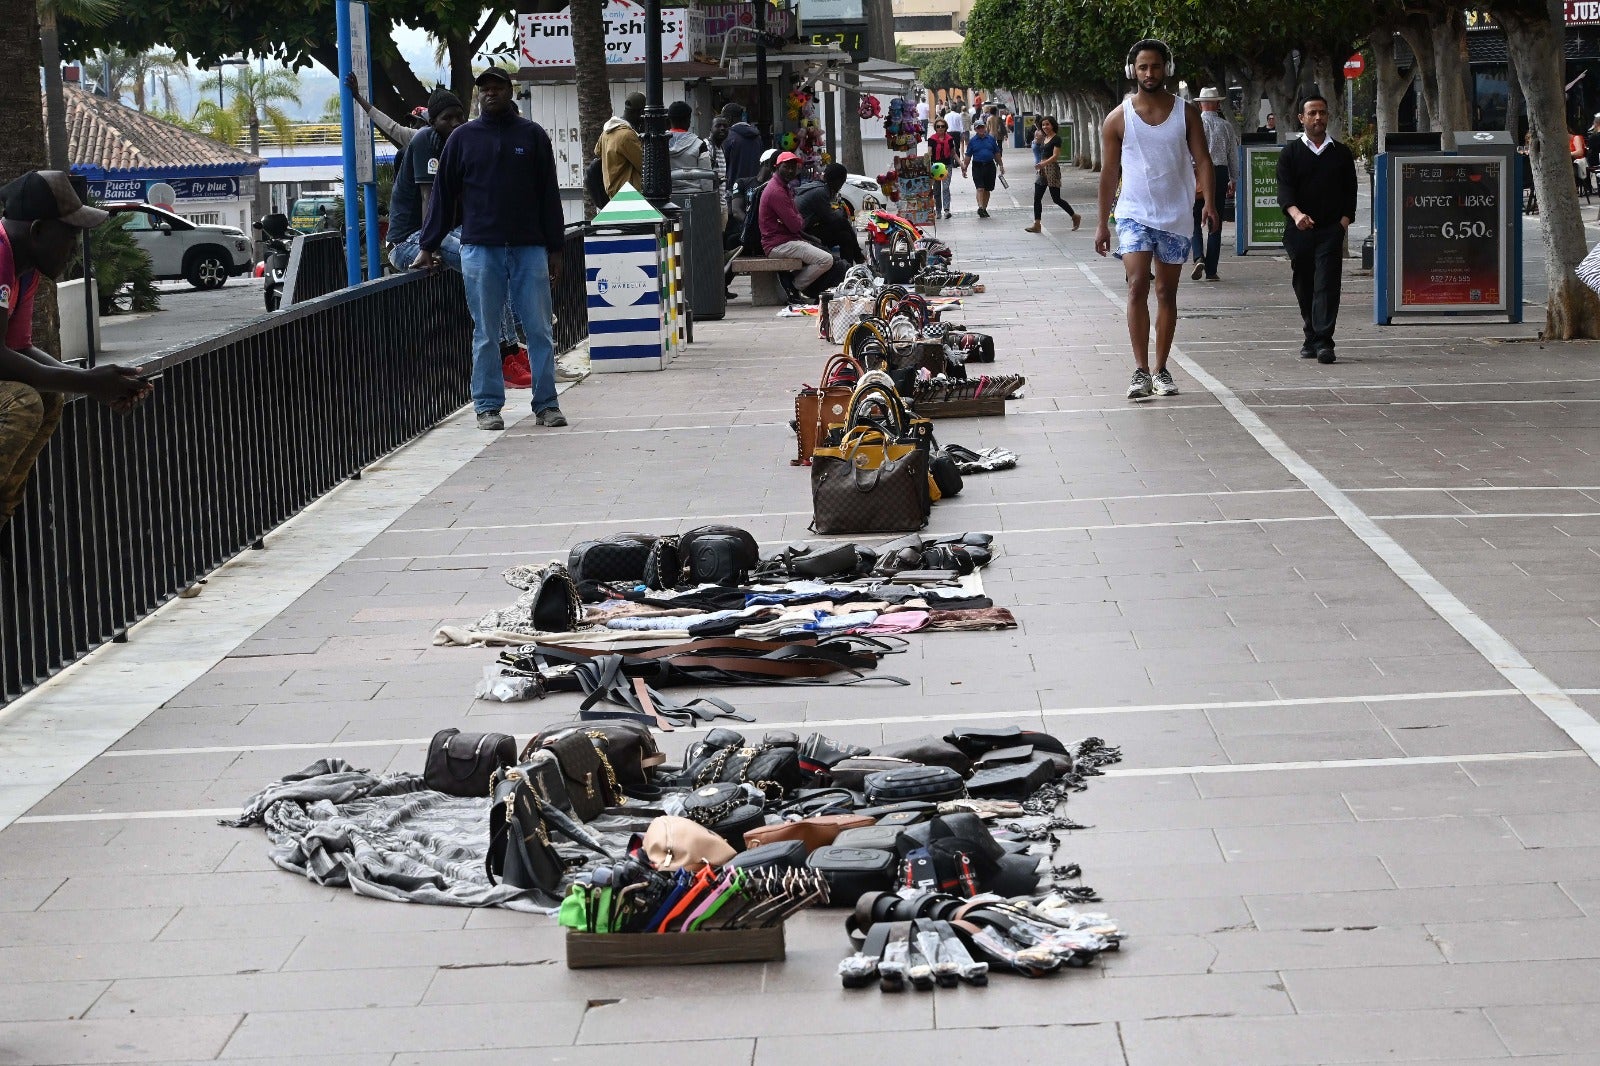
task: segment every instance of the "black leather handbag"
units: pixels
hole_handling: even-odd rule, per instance
[[[728,862],[727,866],[751,869],[796,869],[805,867],[807,853],[804,840],[784,840],[749,848]],[[735,847],[742,846],[742,840]]]
[[[550,841],[552,834],[558,833],[607,858],[612,858],[600,842],[563,812],[545,803],[533,789],[529,776],[522,767],[512,766],[499,771],[492,782],[492,803],[489,814],[490,840],[486,855],[486,872],[490,882],[528,890],[538,890],[549,896],[559,896],[561,882],[565,875],[565,863]]]
[[[907,800],[920,800],[937,801],[960,798],[968,793],[968,789],[961,775],[951,768],[939,766],[915,766],[869,774],[865,779],[865,791],[870,804],[884,804]]]
[[[737,808],[709,828],[738,851],[744,851],[744,834],[765,824],[765,816],[762,806],[751,802]]]
[[[1028,798],[1043,785],[1059,776],[1058,764],[1048,756],[1035,755],[1027,761],[981,766],[967,782],[967,791],[974,796],[1023,800]]]
[[[712,827],[739,808],[748,804],[749,794],[742,785],[730,783],[714,783],[694,790],[684,797],[682,815],[703,826]]]
[[[696,544],[704,538],[733,538],[738,546],[725,546],[722,550],[732,552],[732,565],[737,571],[747,575],[759,565],[759,546],[753,535],[740,527],[713,524],[694,528],[683,534],[678,539],[681,560],[691,579],[697,583],[730,583],[716,581],[714,576],[696,569]]]
[[[682,581],[682,566],[678,537],[663,537],[656,540],[650,547],[641,578],[648,587],[655,590],[668,590],[676,588]]]
[[[601,540],[581,542],[571,549],[567,565],[574,582],[594,581],[605,582],[642,580],[646,561],[656,538],[641,534],[623,533]]]
[[[853,907],[860,896],[868,892],[889,890],[893,885],[899,858],[894,852],[831,845],[816,849],[807,857],[807,867],[823,875],[829,885],[828,906]]]
[[[574,813],[584,822],[593,820],[606,808],[621,801],[620,790],[609,762],[597,747],[595,740],[584,731],[575,730],[548,741],[545,747],[554,754],[566,783],[566,790]]]
[[[463,733],[459,729],[449,728],[437,732],[431,740],[425,764],[424,783],[428,789],[455,796],[484,798],[489,795],[491,779],[497,771],[516,762],[518,753],[515,738],[503,733]]]
[[[692,584],[711,584],[723,586],[742,586],[748,582],[751,568],[747,562],[748,552],[743,542],[736,535],[710,534],[695,538],[683,556]]]

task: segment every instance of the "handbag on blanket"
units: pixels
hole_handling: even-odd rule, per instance
[[[577,629],[581,623],[582,603],[578,590],[566,567],[557,561],[541,566],[518,566],[504,571],[502,575],[507,584],[524,591],[511,606],[488,612],[473,625],[477,631],[506,630],[518,632],[569,632]]]
[[[620,533],[602,540],[581,542],[570,550],[567,566],[575,584],[580,584],[585,581],[639,581],[644,577],[646,560],[657,538],[637,533]]]
[[[489,821],[490,840],[486,856],[486,872],[490,882],[528,890],[536,890],[557,897],[567,866],[550,841],[554,831],[607,858],[612,858],[599,841],[562,811],[545,803],[534,789],[525,766],[512,766],[499,771],[494,778]]]
[[[586,731],[573,730],[546,741],[546,748],[554,754],[560,767],[573,812],[583,821],[588,822],[599,816],[606,808],[621,801],[621,790],[609,761]]]
[[[437,732],[431,740],[425,764],[424,781],[427,788],[453,796],[482,798],[489,795],[491,779],[502,767],[514,764],[517,759],[516,740],[509,735],[501,733],[464,733],[454,727]]]

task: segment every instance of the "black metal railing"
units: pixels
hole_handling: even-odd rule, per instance
[[[586,227],[582,222],[566,226],[563,249],[561,279],[554,292],[554,346],[557,354],[572,350],[588,336],[586,264],[583,240]]]
[[[335,230],[299,236],[292,241],[289,267],[286,273],[282,305],[286,307],[301,303],[338,291],[349,285],[344,236]]]
[[[362,468],[439,423],[469,400],[472,325],[458,274],[391,276],[337,291],[264,317],[235,331],[153,355],[138,364],[158,381],[152,399],[126,416],[84,399],[68,403],[60,425],[36,465],[21,507],[0,529],[0,704],[10,700],[124,631]],[[556,352],[568,351],[587,335],[582,226],[569,227],[563,274],[554,296]]]

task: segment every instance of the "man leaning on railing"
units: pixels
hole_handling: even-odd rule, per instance
[[[133,368],[107,365],[88,370],[67,366],[32,344],[33,299],[41,276],[60,277],[68,267],[82,231],[97,226],[109,217],[105,211],[83,205],[64,171],[36,171],[25,174],[0,189],[4,210],[0,230],[0,347],[0,525],[7,521],[20,503],[32,467],[61,419],[65,393],[84,393],[118,410],[127,410],[149,396],[154,387]]]

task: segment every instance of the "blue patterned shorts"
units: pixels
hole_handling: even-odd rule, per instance
[[[1191,238],[1187,235],[1180,235],[1153,228],[1133,220],[1118,218],[1116,225],[1118,237],[1117,258],[1129,253],[1154,252],[1161,263],[1181,265],[1187,261],[1191,248]]]

